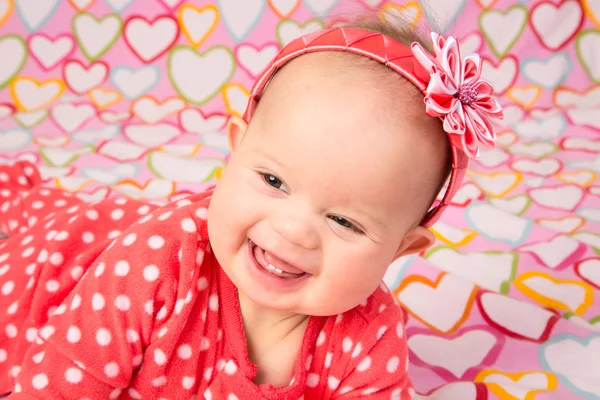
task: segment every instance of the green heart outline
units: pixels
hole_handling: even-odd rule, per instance
[[[524,5],[520,4],[515,4],[503,11],[496,9],[491,9],[483,11],[479,16],[478,21],[478,26],[481,33],[485,39],[491,51],[495,54],[498,59],[502,59],[511,50],[521,37],[526,27],[529,20],[529,12],[528,8]],[[499,52],[495,47],[489,37],[486,33],[484,29],[483,19],[486,14],[493,13],[499,13],[503,15],[506,15],[514,9],[522,9],[525,13],[525,17],[523,22],[521,26],[518,31],[518,33],[513,40],[506,49],[504,53]]]
[[[20,42],[24,50],[24,55],[23,59],[17,68],[15,72],[11,75],[4,81],[0,83],[0,90],[4,88],[9,85],[12,81],[21,71],[25,65],[29,57],[29,50],[26,43],[24,39],[18,35],[8,34],[0,37],[0,43],[7,39],[11,38],[16,39]]]
[[[159,150],[154,150],[147,153],[146,159],[146,164],[148,169],[157,177],[161,179],[167,179],[154,168],[152,159],[154,154],[162,152]],[[205,160],[212,159],[217,160],[224,163],[224,165],[220,167],[215,167],[202,181],[202,183],[207,183],[214,179],[215,176],[218,169],[221,168],[221,169],[225,167],[226,163],[225,161],[219,158],[213,157],[208,158],[202,158]]]
[[[316,18],[312,18],[307,20],[301,24],[297,21],[289,19],[281,19],[277,24],[275,28],[275,33],[276,39],[281,48],[286,47],[280,35],[279,30],[281,25],[285,23],[293,23],[301,29],[301,30],[310,23],[315,22],[319,24],[322,30],[325,26],[323,20]]]
[[[82,13],[78,13],[74,15],[71,21],[71,28],[75,39],[79,48],[83,54],[89,62],[94,62],[99,59],[111,49],[119,38],[121,37],[123,29],[123,21],[119,14],[113,13],[107,14],[102,17],[97,17],[93,14],[88,12],[84,12]],[[98,54],[94,57],[88,53],[82,44],[80,37],[75,27],[75,23],[77,19],[86,15],[91,17],[97,22],[103,22],[106,18],[116,17],[119,23],[119,27],[113,38],[109,42]]]
[[[546,144],[550,144],[554,149],[537,157],[533,157],[532,155],[516,152],[512,150],[516,143],[509,146],[508,150],[511,154],[536,160],[541,160],[539,159],[545,158],[552,154],[556,153],[559,149],[558,145],[550,141],[537,141],[533,142],[523,143],[520,144],[527,148],[530,146],[539,144],[543,143]]]
[[[178,95],[188,102],[195,105],[201,105],[205,104],[215,97],[218,93],[222,91],[224,87],[231,79],[234,75],[237,69],[237,62],[234,54],[230,47],[221,45],[216,45],[209,48],[205,51],[200,53],[194,47],[185,45],[174,45],[169,51],[167,58],[167,75],[172,86]],[[232,68],[229,74],[221,86],[201,100],[197,101],[188,98],[182,91],[173,77],[172,72],[172,62],[175,52],[180,50],[191,51],[198,57],[203,58],[210,52],[217,49],[223,49],[228,53],[231,58],[232,64]]]
[[[53,163],[44,153],[44,152],[46,148],[42,146],[39,150],[40,157],[44,160],[45,163],[51,166],[56,167],[63,168],[68,166],[78,159],[81,156],[86,154],[77,154],[68,159],[64,164],[58,165]],[[96,148],[92,145],[88,144],[77,148],[75,149],[80,150],[87,148],[90,149],[92,153],[96,152]]]
[[[575,39],[575,47],[577,55],[578,60],[580,64],[585,71],[591,81],[597,84],[600,84],[600,78],[594,78],[592,73],[591,66],[587,65],[586,61],[584,60],[580,46],[581,41],[584,36],[591,34],[600,36],[600,31],[592,29],[587,29],[580,31],[577,35]]]
[[[492,250],[493,251],[473,252],[467,254],[471,254],[476,253],[490,255],[510,254],[513,258],[510,275],[507,280],[503,280],[501,284],[499,293],[506,295],[509,294],[510,288],[517,274],[519,258],[519,254],[516,252],[511,252]],[[441,245],[433,248],[427,251],[422,257],[427,260],[434,254],[442,250],[450,250],[455,252],[466,257],[468,255],[461,252],[457,249],[453,247],[445,245]],[[436,265],[431,263],[436,268],[441,270],[443,269]],[[488,290],[490,288],[483,288]]]
[[[38,125],[44,121],[49,117],[49,111],[47,110],[38,110],[33,112],[38,112],[43,111],[43,116],[39,119],[35,121],[30,125],[27,125],[23,123],[17,118],[18,112],[13,115],[13,119],[17,124],[23,128],[28,129],[32,128]]]
[[[526,199],[526,203],[524,207],[517,213],[512,215],[516,215],[520,216],[524,214],[529,208],[531,206],[532,200],[528,195],[524,194],[520,194],[514,196],[501,198],[508,201],[521,197],[523,197]],[[491,200],[496,199],[500,199],[498,198],[490,198],[486,201],[494,207],[499,208],[501,208],[491,202]]]

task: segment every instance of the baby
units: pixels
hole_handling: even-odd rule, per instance
[[[469,158],[477,155],[479,143],[491,146],[495,137],[489,119],[502,117],[489,84],[480,80],[481,64],[476,55],[461,58],[456,41],[433,34],[433,55],[407,30],[376,20],[367,20],[349,26],[311,34],[288,44],[256,82],[244,119],[232,117],[227,130],[232,156],[215,189],[160,207],[121,198],[86,204],[66,192],[41,188],[38,170],[26,162],[0,167],[0,226],[10,238],[0,242],[0,394],[11,392],[10,399],[348,399],[361,397],[409,400],[415,393],[407,373],[408,359],[402,312],[381,280],[389,264],[401,256],[423,251],[436,240],[427,228],[434,223],[459,187]],[[429,210],[450,174],[450,183],[440,204]]]

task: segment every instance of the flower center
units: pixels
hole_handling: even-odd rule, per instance
[[[477,99],[478,91],[474,84],[468,83],[464,83],[466,84],[461,85],[458,91],[457,96],[459,100],[465,105],[469,105]]]

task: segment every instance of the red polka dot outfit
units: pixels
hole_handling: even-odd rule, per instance
[[[161,207],[124,199],[85,203],[69,193],[41,187],[39,174],[32,164],[21,162],[10,166],[0,166],[0,230],[10,237],[0,242],[0,393],[12,392],[9,399],[228,399],[346,399],[364,397],[375,399],[411,399],[414,392],[406,372],[407,352],[401,312],[383,285],[365,303],[341,315],[329,317],[311,317],[301,347],[292,380],[287,388],[253,384],[256,366],[249,362],[236,288],[220,267],[210,250],[206,226],[210,192],[194,195]]]

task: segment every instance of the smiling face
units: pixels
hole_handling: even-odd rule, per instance
[[[334,315],[356,306],[370,295],[380,283],[388,266],[397,256],[425,249],[433,240],[431,233],[417,225],[430,204],[447,160],[447,140],[441,132],[438,121],[424,115],[422,100],[411,85],[393,73],[375,68],[358,68],[347,63],[358,56],[317,53],[299,57],[276,74],[262,98],[249,126],[239,119],[232,119],[229,128],[232,155],[212,198],[208,217],[211,246],[218,261],[237,288],[258,305],[274,309],[309,315]]]

